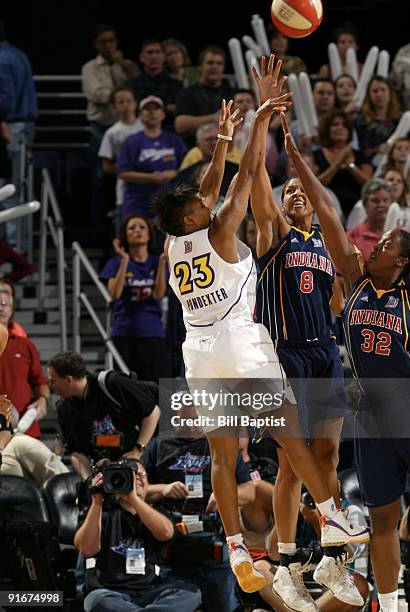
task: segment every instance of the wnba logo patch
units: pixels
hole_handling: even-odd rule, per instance
[[[186,254],[192,252],[192,241],[184,241],[185,253]]]
[[[385,307],[388,308],[396,308],[399,302],[399,299],[392,296],[390,296],[387,302]]]

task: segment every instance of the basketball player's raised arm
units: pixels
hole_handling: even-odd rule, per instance
[[[285,115],[281,113],[282,125],[285,137],[285,150],[293,162],[306,194],[313,206],[319,218],[329,252],[336,266],[342,273],[346,281],[350,285],[362,274],[354,245],[348,239],[330,195],[327,190],[320,182],[307,165],[296,146],[290,131]]]
[[[270,83],[270,91],[272,95],[257,109],[252,125],[248,142],[240,162],[239,170],[230,184],[224,203],[218,215],[218,228],[217,233],[226,236],[234,235],[246,214],[251,189],[258,167],[261,163],[266,145],[266,137],[272,112],[284,110],[292,103],[288,100],[292,94],[287,93],[275,98],[278,90],[277,84],[273,86],[272,76],[279,73],[280,65],[274,69],[274,56],[271,55],[267,69],[263,69],[267,61],[262,62],[262,73],[261,80]],[[255,78],[258,74],[253,70]]]
[[[218,201],[225,168],[225,162],[229,144],[232,139],[234,128],[242,122],[242,118],[236,119],[239,109],[235,110],[232,115],[230,114],[233,102],[233,100],[229,101],[227,105],[223,99],[219,122],[218,137],[211,161],[205,173],[200,185],[198,194],[206,208],[212,209]]]
[[[257,244],[256,251],[258,257],[262,257],[273,246],[290,231],[289,225],[286,221],[274,200],[272,188],[266,168],[266,143],[267,133],[264,134],[265,146],[262,152],[262,158],[257,170],[252,186],[251,193],[251,206],[257,228]],[[260,105],[262,104],[269,98],[272,91],[279,95],[281,94],[283,86],[287,78],[286,76],[279,77],[282,62],[280,59],[276,65],[275,71],[270,74],[271,69],[266,71],[266,59],[262,57],[261,64],[262,79],[255,71],[254,74],[255,81],[258,88]]]

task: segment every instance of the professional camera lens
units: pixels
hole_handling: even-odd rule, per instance
[[[103,471],[103,488],[104,492],[112,494],[126,493],[132,491],[134,484],[134,469],[128,465],[120,465],[113,463],[105,468]]]

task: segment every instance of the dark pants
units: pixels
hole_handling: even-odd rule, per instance
[[[171,611],[184,612],[193,612],[198,606],[201,600],[200,591],[191,585],[182,586],[182,587],[170,584],[148,589],[145,593],[137,597],[134,597],[127,593],[123,593],[103,588],[95,590],[88,594],[84,601],[84,611],[89,612],[136,612],[142,610],[148,610],[151,612],[167,612]]]
[[[113,336],[113,342],[131,371],[136,372],[140,380],[158,382],[160,378],[166,378],[170,376],[170,371],[169,358],[165,338],[161,338],[151,337],[145,338],[126,336]]]

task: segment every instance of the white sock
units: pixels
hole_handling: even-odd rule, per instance
[[[328,518],[333,518],[337,515],[337,511],[336,504],[333,497],[332,497],[327,500],[323,502],[319,503],[316,504],[321,514],[322,515]]]
[[[226,540],[229,546],[230,543],[234,543],[237,545],[242,545],[244,544],[243,539],[243,535],[240,533],[229,536],[228,537],[227,535]]]
[[[382,594],[378,593],[378,598],[382,612],[398,612],[398,590],[395,591],[390,593]]]
[[[278,549],[279,553],[285,554],[291,556],[295,555],[297,550],[296,543],[284,543],[278,542]]]

